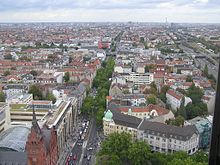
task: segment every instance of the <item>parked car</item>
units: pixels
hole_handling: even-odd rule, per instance
[[[73,156],[73,160],[76,160],[77,159],[77,155],[76,154]]]
[[[87,158],[88,162],[89,160],[90,162],[91,156],[90,154]]]
[[[88,151],[93,150],[93,149],[94,148],[91,147],[87,148]]]

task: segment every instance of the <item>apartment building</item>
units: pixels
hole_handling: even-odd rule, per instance
[[[147,84],[151,84],[154,80],[154,74],[152,73],[133,73],[135,72],[128,74],[124,74],[122,75],[127,81],[132,82],[136,85]]]
[[[166,94],[167,102],[171,107],[174,110],[178,110],[176,109],[180,108],[181,104],[182,104],[182,102],[185,107],[188,103],[192,102],[191,98],[185,96],[171,89],[169,89]]]
[[[147,142],[154,151],[163,152],[167,152],[172,153],[176,151],[184,151],[188,153],[190,155],[194,153],[198,150],[199,144],[199,135],[195,126],[192,125],[183,127],[179,127],[171,125],[167,125],[162,123],[157,122],[153,122],[145,120],[143,120],[140,124],[137,129],[138,129],[137,139],[140,140]]]
[[[121,113],[115,110],[107,110],[103,118],[103,127],[104,135],[107,136],[112,133],[118,133],[125,132],[131,135],[133,140],[137,140],[144,141],[149,144],[152,150],[160,152],[172,153],[176,151],[185,151],[190,155],[194,153],[198,150],[199,146],[199,134],[195,126],[191,125],[190,126],[180,127],[169,125],[163,123],[152,121],[145,119],[141,119],[134,116],[129,116],[131,115]]]
[[[103,131],[105,136],[107,136],[112,133],[116,132],[118,133],[125,132],[131,134],[133,140],[136,140],[137,138],[137,128],[141,121],[142,120],[136,117],[120,113],[120,112],[108,110],[105,114],[103,118]]]

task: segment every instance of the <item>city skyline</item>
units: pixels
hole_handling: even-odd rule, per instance
[[[75,0],[77,1],[68,0],[58,1],[50,0],[46,1],[38,0],[30,0],[32,1],[25,0],[17,1],[15,2],[11,0],[3,0],[0,4],[0,13],[1,15],[0,22],[70,22],[125,22],[129,21],[136,22],[165,22],[166,18],[168,19],[168,22],[187,23],[220,23],[219,17],[220,15],[220,2],[216,0],[192,0],[194,1],[186,0],[152,0],[148,1],[140,0],[132,1],[134,0],[112,0],[108,1],[104,0],[93,0],[83,1]]]

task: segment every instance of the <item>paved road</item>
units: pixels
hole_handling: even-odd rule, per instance
[[[74,146],[68,155],[70,155],[72,152],[72,156],[69,158],[70,160],[65,164],[72,165],[90,165],[95,164],[95,157],[97,149],[97,145],[99,141],[98,138],[97,133],[97,129],[96,124],[94,119],[93,118],[90,122],[86,135],[84,140],[77,140]],[[93,148],[90,150],[86,150],[91,147]],[[88,158],[88,157],[90,157],[89,161]],[[82,124],[81,122],[80,124]],[[67,159],[68,160],[68,156]]]
[[[96,124],[94,119],[93,122],[91,124],[90,132],[89,132],[87,141],[86,145],[87,144],[85,148],[83,148],[83,152],[84,151],[82,155],[82,161],[80,165],[91,165],[95,164],[95,158],[97,147],[98,140],[97,135],[97,129]],[[91,159],[89,160],[88,161],[88,156],[91,156]],[[88,151],[87,149],[90,148],[90,147],[93,149]],[[87,157],[84,157],[84,155],[87,155]]]
[[[218,65],[217,61],[215,65],[214,65],[211,63],[205,58],[198,58],[194,60],[196,61],[195,62],[197,67],[200,66],[201,68],[201,70],[203,70],[206,64],[208,67],[209,74],[212,74],[217,80],[218,70]],[[193,50],[193,49],[186,47],[181,45],[181,47],[180,45],[181,49],[183,49],[185,53],[186,53],[190,56],[198,54],[199,56],[199,54],[204,55],[204,54],[199,53],[195,53]],[[207,56],[206,54],[205,56]]]

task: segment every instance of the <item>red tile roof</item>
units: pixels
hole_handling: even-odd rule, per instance
[[[181,100],[183,96],[182,94],[179,94],[174,91],[175,90],[170,89],[167,91],[167,95],[168,94],[176,98],[176,99]]]

